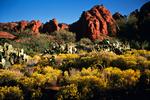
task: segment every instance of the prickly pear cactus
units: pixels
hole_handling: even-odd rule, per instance
[[[18,64],[25,63],[26,61],[26,54],[25,54],[23,49],[16,48],[12,48],[14,47],[10,44],[6,43],[4,45],[0,45],[0,68],[5,68],[9,66],[9,65]]]

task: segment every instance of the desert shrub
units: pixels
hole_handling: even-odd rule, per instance
[[[7,39],[0,38],[0,45],[3,45],[5,43],[10,43],[11,41]]]
[[[126,70],[122,71],[120,69],[116,68],[108,67],[110,68],[105,68],[103,73],[105,73],[106,77],[108,80],[108,87],[111,89],[115,89],[119,88],[120,89],[125,89],[132,88],[137,85],[137,84],[139,81],[140,76],[140,72],[139,70],[135,71],[131,69]]]
[[[143,69],[148,69],[150,65],[149,64],[149,51],[143,50],[134,50],[130,51],[127,51],[124,55],[116,56],[118,57],[111,62],[111,66],[118,67],[122,69],[129,69],[129,68],[137,70],[135,69],[145,70]]]
[[[27,38],[28,38],[32,36],[32,30],[28,29],[27,29],[24,31],[19,33],[19,34],[16,32],[10,32],[14,35],[18,37],[16,38],[22,38],[20,39]]]
[[[48,67],[48,66],[43,68],[37,69],[33,70],[35,71],[29,76],[31,77],[24,77],[20,79],[20,82],[24,88],[27,88],[36,89],[40,87],[40,88],[44,88],[51,85],[56,85],[58,78],[61,74],[62,73],[61,71],[57,69],[53,69],[52,67]]]
[[[61,69],[66,70],[70,68],[75,68],[82,69],[84,66],[84,68],[93,67],[97,67],[101,69],[110,66],[117,67],[123,69],[130,69],[128,68],[134,69],[138,69],[142,70],[146,68],[146,69],[149,68],[149,55],[150,55],[148,51],[142,50],[131,50],[133,51],[128,51],[121,55],[116,55],[115,53],[111,52],[102,51],[98,52],[93,52],[79,56],[80,55],[76,56],[78,54],[76,54],[72,57],[67,57],[67,55],[65,55],[61,54],[58,58],[62,58],[63,59]],[[73,55],[68,55],[71,56]]]
[[[16,64],[12,65],[10,69],[13,70],[24,71],[25,67],[24,65],[19,64]]]
[[[103,72],[105,75],[105,76],[108,80],[108,88],[114,88],[115,89],[123,87],[122,86],[121,79],[122,71],[120,69],[116,68],[108,67],[109,68],[105,68]]]
[[[39,87],[43,87],[45,85],[46,81],[46,77],[44,75],[37,72],[35,72],[31,75],[31,79],[32,78],[36,81],[34,82],[38,82],[33,84],[35,84]]]
[[[19,89],[21,88],[14,86],[15,87],[10,87],[4,86],[6,87],[0,87],[0,99],[3,100],[23,100],[24,99],[22,90]]]
[[[115,59],[112,61],[110,65],[116,67],[123,69],[130,69],[128,68],[136,69],[137,67],[137,59],[136,58],[138,57],[134,56],[129,55],[131,56],[126,56],[122,55],[120,56],[119,56]]]
[[[37,89],[38,90],[33,90],[31,93],[31,98],[29,99],[34,100],[40,100],[42,96],[42,94],[41,90]]]
[[[57,94],[57,100],[68,100],[66,99],[73,100],[81,100],[79,98],[79,94],[77,85],[75,84],[72,84],[65,86],[61,88],[61,89]]]
[[[102,66],[105,67],[110,66],[111,62],[115,59],[116,59],[117,55],[115,53],[102,51],[100,52],[96,55],[95,56],[96,58],[102,61]],[[97,58],[97,56],[98,56],[98,57]]]
[[[134,40],[130,41],[130,43],[131,48],[133,48],[138,50],[142,49],[143,50],[147,50],[149,47],[149,42],[145,40],[146,41],[137,41]]]
[[[80,57],[78,54],[60,54],[56,57],[58,58],[63,59],[76,59]]]
[[[102,96],[102,93],[106,90],[107,86],[107,81],[101,77],[99,77],[92,75],[94,76],[90,75],[86,75],[88,76],[81,76],[83,77],[79,78],[78,85],[78,90],[80,94],[80,99],[85,99],[85,100],[89,99],[87,100],[99,97],[101,94]]]
[[[138,56],[142,56],[148,59],[148,58],[150,55],[150,51],[144,50],[131,50],[133,51],[128,51],[123,55],[130,55],[128,56],[133,55]]]
[[[92,45],[94,45],[92,41],[90,39],[86,38],[82,38],[81,40],[76,43],[76,48],[78,49],[78,53],[91,52],[94,50],[94,46]]]
[[[139,70],[135,70],[137,71],[130,69],[123,71],[122,78],[123,86],[126,88],[132,88],[137,85],[137,84],[139,81],[141,74]]]
[[[97,67],[101,69],[110,65],[112,61],[118,57],[115,53],[113,53],[101,51],[102,52],[93,52],[86,54],[80,56],[74,57],[76,59],[64,59],[63,63],[62,61],[63,65],[62,64],[61,69],[68,70],[66,69],[73,68],[81,69],[84,68],[95,67],[95,68]]]
[[[50,47],[50,40],[48,36],[41,34],[43,35],[41,35],[38,37],[30,36],[32,37],[28,38],[22,39],[22,42],[17,42],[13,41],[10,43],[14,46],[12,47],[19,48],[23,48],[26,53],[28,54],[32,54],[32,55],[38,52],[38,53],[41,52],[39,53],[43,52]]]
[[[56,31],[50,34],[56,38],[56,42],[57,41],[61,43],[64,43],[75,42],[76,38],[76,37],[75,33],[70,32],[65,30],[59,30],[61,31]]]
[[[48,67],[43,68],[42,72],[44,75],[46,80],[46,84],[50,85],[48,86],[52,85],[56,85],[59,77],[61,76],[62,72],[61,70],[55,69],[51,67],[47,66]]]
[[[23,77],[23,74],[18,71],[2,70],[1,68],[0,73],[0,86],[14,86],[18,84],[18,80],[22,77]]]
[[[28,100],[29,99],[34,99],[32,100],[40,99],[42,95],[41,89],[42,88],[38,86],[42,85],[42,81],[40,81],[38,82],[36,77],[36,79],[32,77],[23,77],[19,80],[19,84],[23,91],[24,97],[24,98]]]
[[[105,91],[105,90],[107,86],[107,82],[101,74],[99,69],[92,68],[88,68],[88,69],[83,68],[81,71],[73,69],[69,71],[69,75],[67,71],[64,72],[64,76],[62,80],[61,79],[61,83],[62,85],[75,84],[77,85],[80,99],[86,99],[84,100],[91,99],[95,98],[99,96],[100,92]]]
[[[25,89],[33,89],[38,87],[38,85],[36,84],[38,84],[36,80],[36,79],[28,77],[22,77],[19,81],[21,86]]]
[[[149,89],[150,85],[150,70],[145,70],[142,74],[140,78],[140,83],[142,84],[140,84],[142,88],[147,88],[148,87]]]
[[[76,83],[80,81],[81,81],[81,79],[85,76],[87,79],[89,75],[89,77],[92,76],[101,77],[100,70],[96,68],[90,68],[92,67],[89,68],[85,69],[87,68],[82,68],[82,70],[80,71],[76,69],[70,69],[69,72],[67,71],[64,72],[64,77],[63,78],[65,79],[61,79],[62,82],[66,81],[67,83],[65,84],[72,83]]]
[[[82,67],[87,68],[93,65],[96,59],[92,57],[90,57],[86,56],[88,57],[83,57],[75,59],[64,59],[61,67],[62,70],[69,70],[67,69],[74,68],[80,69],[84,68]]]
[[[82,68],[81,73],[80,72],[81,76],[89,76],[87,75],[93,76],[97,76],[97,77],[101,76],[100,70],[96,68],[92,68],[90,66],[89,68],[85,69],[87,68]]]
[[[86,45],[84,46],[88,45],[92,45],[94,43],[88,38],[82,38],[79,42],[80,45]]]
[[[94,63],[96,59],[92,57],[86,56],[88,57],[84,57],[80,58],[80,64],[77,66],[80,68],[86,67],[85,68],[89,67],[94,64]]]

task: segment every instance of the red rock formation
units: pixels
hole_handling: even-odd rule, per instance
[[[79,39],[83,37],[87,37],[93,40],[98,39],[102,38],[101,37],[101,35],[105,35],[114,36],[116,35],[117,29],[116,23],[111,14],[104,6],[95,6],[90,10],[82,13],[81,18],[76,22],[70,25],[70,31],[76,32],[77,34],[77,38]]]
[[[1,31],[0,32],[0,38],[11,39],[15,39],[17,37],[7,32]]]
[[[22,20],[24,21],[16,22],[2,23],[0,23],[0,31],[9,31],[10,32],[11,31],[19,33],[21,33],[25,31],[27,29],[31,30],[32,31],[28,33],[34,35],[40,34],[39,33],[39,28],[40,28],[42,24],[39,20],[37,21],[34,20],[30,22],[26,21]]]
[[[43,27],[42,32],[46,33],[46,32],[50,33],[56,31],[58,31],[60,29],[58,25],[58,23],[56,19],[53,19],[43,25]]]
[[[40,28],[42,24],[39,20],[37,21],[33,20],[28,24],[30,25],[28,25],[32,32],[33,33],[37,35],[38,33],[39,35],[39,28]]]
[[[62,24],[59,24],[60,30],[68,30],[69,29],[69,25],[64,23],[60,23]]]
[[[16,31],[17,29],[17,25],[19,24],[14,22],[11,22],[7,23],[0,23],[0,31]]]
[[[23,20],[24,21],[20,21],[18,27],[21,32],[25,30],[28,24],[28,22]]]

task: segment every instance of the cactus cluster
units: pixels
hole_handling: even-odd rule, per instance
[[[11,65],[19,63],[17,64],[19,64],[23,63],[27,61],[27,54],[25,54],[23,49],[15,48],[10,44],[6,43],[4,45],[0,45],[0,67],[2,68],[6,68],[10,66]]]

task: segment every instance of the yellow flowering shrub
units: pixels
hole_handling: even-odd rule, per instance
[[[23,74],[19,71],[15,71],[7,70],[0,69],[0,84],[1,86],[6,85],[10,85],[8,86],[12,85],[16,85],[18,81],[22,76],[23,78]]]
[[[71,84],[66,86],[65,86],[61,88],[61,89],[57,94],[57,100],[81,100],[79,98],[79,94],[78,89],[76,84]]]
[[[40,71],[35,71],[31,76],[32,79],[33,77],[34,81],[38,82],[34,84],[38,85],[36,86],[42,87],[46,87],[48,85],[52,85],[56,84],[56,82],[58,78],[61,74],[62,72],[60,70],[52,68],[53,67],[48,66],[40,69],[42,70],[39,72]]]
[[[62,84],[64,85],[73,84],[77,85],[77,87],[79,95],[79,99],[91,99],[93,98],[101,92],[99,91],[105,91],[105,90],[107,87],[107,80],[104,79],[104,77],[102,77],[100,70],[92,68],[88,68],[88,69],[83,68],[81,71],[77,70],[73,70],[73,72],[71,71],[70,73],[69,71],[70,75],[69,75],[67,71],[64,72],[64,78],[61,80],[66,81]],[[63,96],[62,97],[63,99]]]
[[[12,65],[10,69],[13,70],[17,70],[21,71],[24,70],[25,66],[20,64],[15,64],[13,65]]]
[[[69,84],[77,84],[79,88],[78,90],[81,96],[79,96],[83,99],[84,98],[88,99],[89,98],[93,98],[94,96],[95,89],[96,90],[105,90],[105,89],[107,86],[107,80],[104,79],[104,76],[103,78],[99,69],[92,68],[88,68],[88,69],[83,68],[81,71],[75,70],[68,72],[71,74],[69,75],[67,71],[64,72],[64,76],[62,80],[62,84],[64,85]]]
[[[108,83],[108,87],[106,88],[121,88],[122,87],[122,83],[121,76],[122,78],[121,74],[122,76],[122,72],[119,68],[113,67],[115,68],[111,67],[107,67],[109,68],[105,68],[103,71],[104,78],[107,79]]]
[[[37,73],[38,72],[34,72],[31,76],[31,78],[35,79],[36,84],[35,82],[36,85],[37,83],[37,86],[42,87],[44,86],[47,80],[46,79],[45,75]]]
[[[108,79],[109,87],[110,88],[115,88],[113,89],[120,88],[126,88],[135,86],[139,81],[139,79],[141,75],[139,70],[135,70],[137,71],[130,69],[121,71],[119,68],[108,67],[110,68],[105,68],[103,72],[104,75],[105,73],[105,77]]]
[[[45,76],[46,80],[47,78],[47,83],[50,83],[55,82],[52,84],[56,84],[56,80],[57,81],[59,76],[61,76],[62,72],[61,70],[52,68],[53,67],[48,66],[46,67],[44,67],[42,72]]]
[[[67,59],[75,59],[81,57],[77,54],[58,54],[60,55],[56,56],[56,58]]]
[[[37,86],[38,83],[35,78],[26,77],[22,77],[19,81],[22,86],[27,89],[27,88],[32,89],[37,87],[38,85]]]
[[[150,51],[144,50],[131,50],[133,51],[128,51],[124,54],[127,55],[131,55],[140,56],[147,57],[149,55],[150,57]]]
[[[122,82],[124,87],[131,87],[136,85],[139,81],[139,79],[141,75],[139,70],[135,70],[137,71],[130,69],[123,71],[122,74]]]
[[[23,92],[20,88],[15,86],[14,87],[10,87],[4,86],[6,87],[0,87],[0,100],[24,100],[23,93]]]
[[[89,76],[87,75],[92,76],[100,76],[101,74],[100,75],[100,70],[99,69],[88,67],[90,68],[85,69],[84,67],[81,71],[81,76]]]

